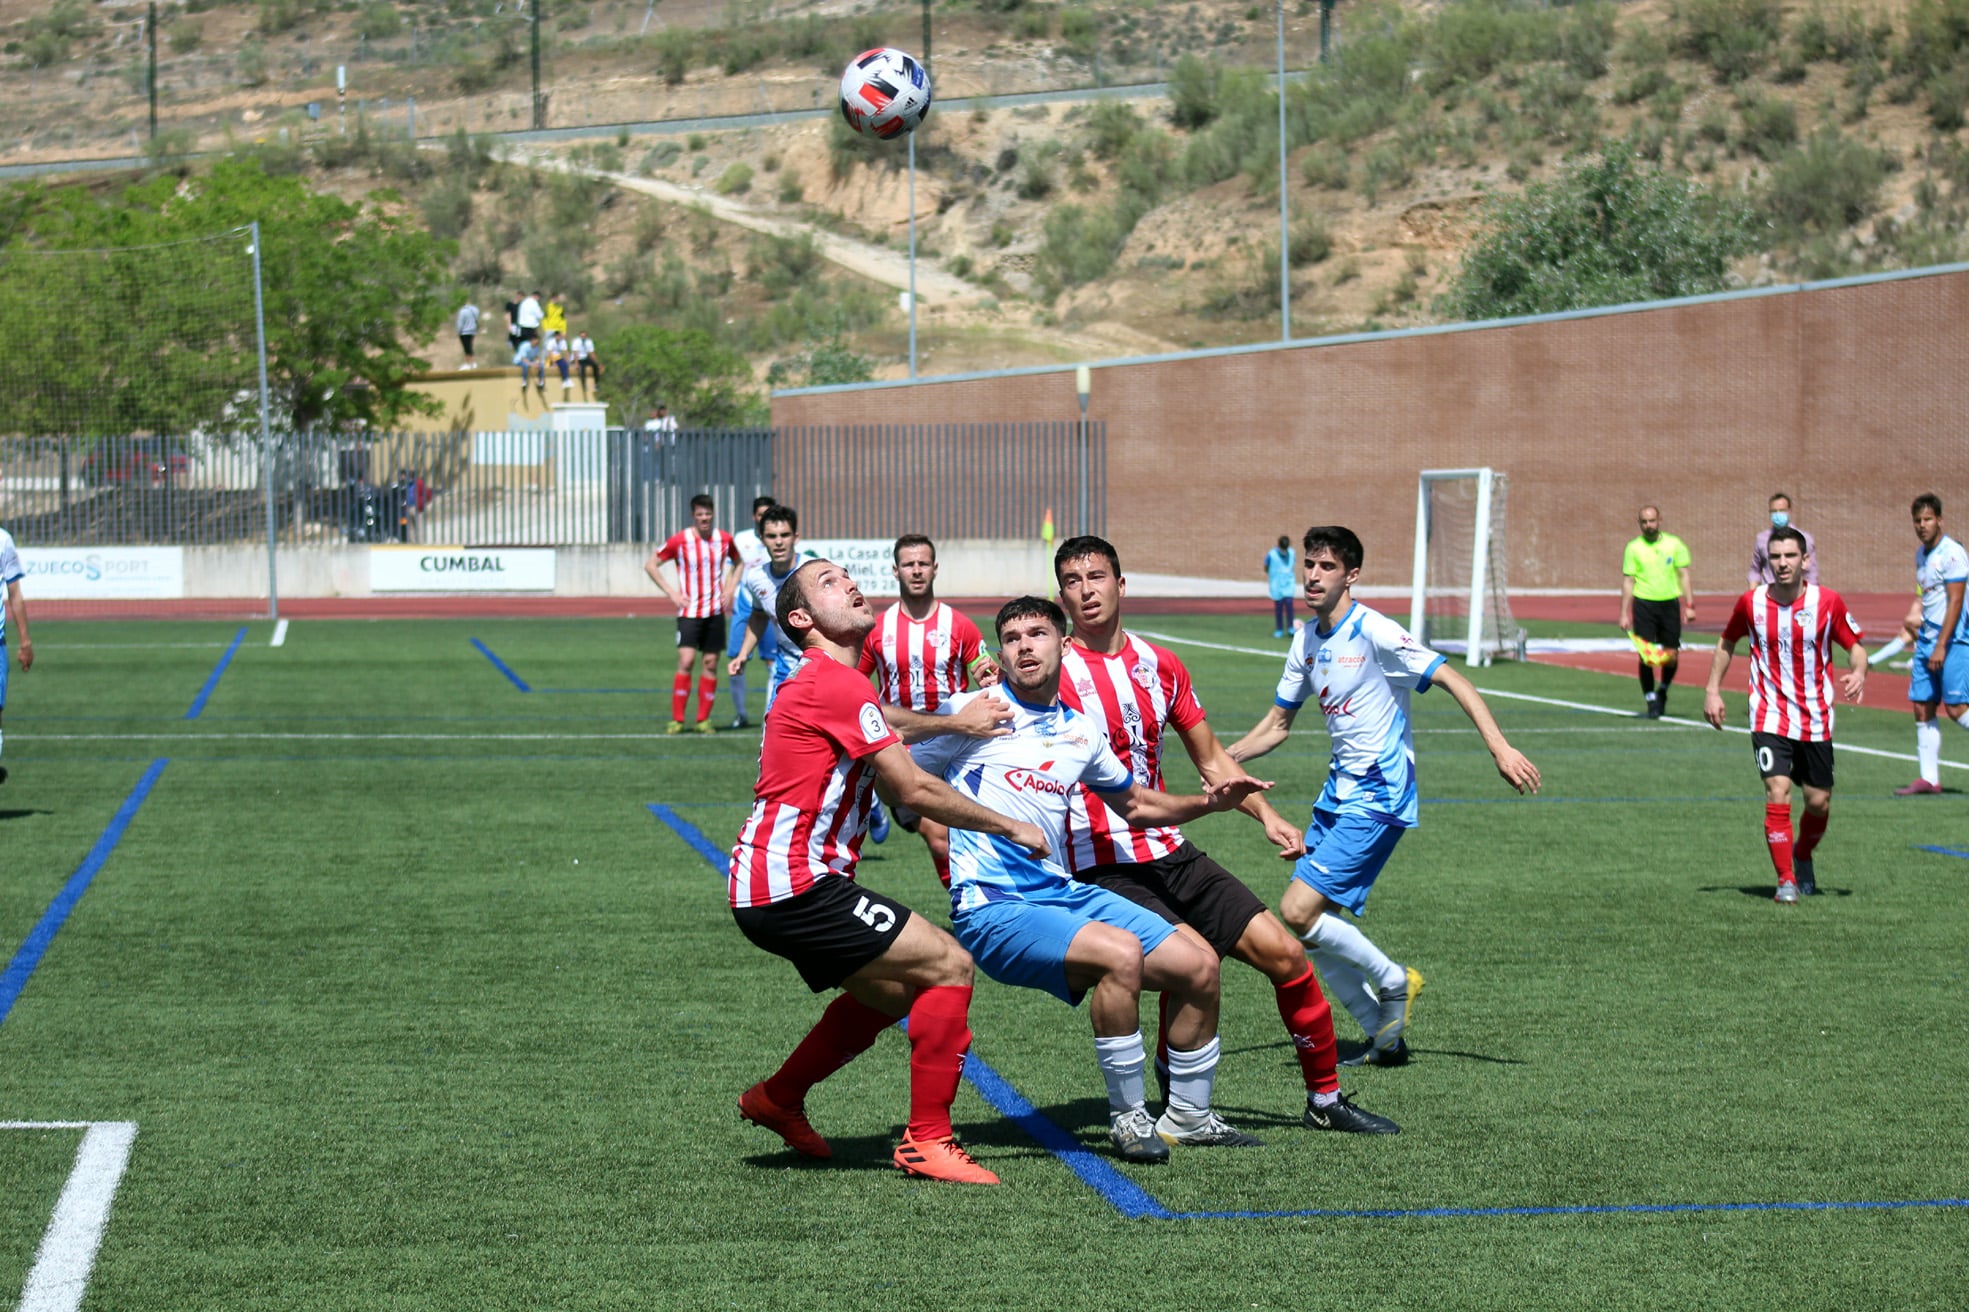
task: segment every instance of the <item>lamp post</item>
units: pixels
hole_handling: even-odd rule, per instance
[[[914,381],[917,376],[916,246],[916,224],[914,199],[916,168],[915,136],[913,130],[908,137],[908,256],[909,286],[907,294],[909,318],[908,378]]]
[[[1284,0],[1277,0],[1277,84],[1279,153],[1280,261],[1281,341],[1291,340],[1289,225],[1287,181],[1287,161],[1285,55],[1284,41],[1285,23]]]
[[[1084,536],[1093,532],[1090,516],[1088,410],[1091,388],[1091,369],[1084,364],[1076,368],[1075,381],[1080,413],[1078,440],[1079,486],[1079,533]]]

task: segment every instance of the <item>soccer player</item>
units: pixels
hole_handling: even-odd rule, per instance
[[[1962,642],[1969,623],[1963,604],[1965,584],[1969,584],[1969,553],[1944,531],[1941,500],[1929,492],[1912,501],[1913,526],[1919,543],[1916,555],[1917,585],[1919,591],[1920,625],[1916,640],[1908,693],[1915,720],[1919,778],[1894,792],[1900,796],[1940,794],[1939,762],[1941,731],[1936,716],[1938,706],[1945,707],[1948,718],[1969,729],[1969,647]]]
[[[1777,879],[1775,902],[1788,905],[1817,892],[1813,855],[1826,827],[1833,784],[1833,711],[1831,647],[1835,641],[1849,652],[1850,670],[1841,678],[1841,691],[1849,702],[1861,701],[1868,663],[1860,628],[1837,593],[1807,580],[1808,551],[1802,531],[1787,526],[1772,529],[1767,558],[1775,581],[1752,588],[1738,599],[1713,655],[1704,698],[1704,718],[1720,731],[1727,715],[1720,684],[1741,638],[1751,636],[1750,717],[1754,755],[1766,788],[1765,833]],[[1790,802],[1794,781],[1804,793],[1804,809],[1794,847]]]
[[[846,571],[828,561],[800,565],[779,589],[775,619],[803,653],[766,723],[754,807],[738,833],[729,868],[728,898],[738,927],[752,943],[792,962],[812,992],[843,991],[778,1070],[739,1097],[740,1116],[779,1134],[789,1147],[809,1158],[828,1159],[832,1150],[804,1114],[807,1092],[871,1046],[883,1031],[907,1015],[911,1079],[909,1126],[892,1159],[906,1174],[962,1183],[995,1184],[999,1178],[972,1160],[955,1139],[949,1114],[972,1035],[967,1024],[973,977],[972,959],[949,935],[901,904],[854,883],[855,869],[875,779],[920,813],[1006,840],[1011,850],[1043,857],[1049,849],[1037,827],[978,805],[917,767],[853,666],[875,616]]]
[[[731,533],[715,527],[715,502],[705,493],[691,497],[692,527],[675,533],[653,552],[643,568],[661,592],[677,606],[678,665],[673,683],[671,735],[684,732],[693,667],[699,664],[697,732],[716,732],[710,721],[717,684],[717,657],[726,640],[725,614],[737,583],[741,563]],[[665,576],[661,565],[671,562],[678,581],[673,585]]]
[[[725,653],[727,661],[737,656],[752,612],[752,597],[743,586],[743,571],[764,561],[768,554],[760,536],[760,523],[765,513],[775,502],[769,494],[755,497],[752,506],[752,526],[733,535],[741,566],[741,585],[734,597],[731,618],[731,631],[728,636]],[[747,677],[742,663],[737,670],[728,674],[728,689],[736,714],[729,727],[737,730],[749,726]],[[769,658],[762,645],[760,656]],[[774,633],[777,628],[768,628],[768,634]]]
[[[6,530],[0,528],[0,590],[4,590],[4,606],[0,608],[0,713],[4,713],[9,675],[6,648],[7,629],[10,621],[18,634],[18,658],[23,674],[33,665],[34,654],[28,627],[28,616],[20,586],[24,571],[14,540]],[[4,783],[9,775],[4,765],[0,763],[0,783]],[[4,736],[0,733],[0,751],[4,750]]]
[[[1226,750],[1235,762],[1255,759],[1285,743],[1301,705],[1316,699],[1332,739],[1332,764],[1279,910],[1282,921],[1305,942],[1332,992],[1361,1025],[1373,1045],[1363,1058],[1367,1064],[1398,1065],[1408,1061],[1407,1012],[1424,983],[1419,972],[1392,961],[1354,925],[1337,915],[1339,907],[1361,916],[1369,892],[1404,831],[1418,825],[1419,811],[1408,694],[1442,686],[1476,728],[1503,779],[1520,793],[1538,791],[1538,768],[1509,744],[1471,683],[1396,623],[1351,598],[1365,554],[1358,536],[1342,526],[1315,526],[1303,536],[1304,593],[1311,616],[1292,642],[1273,706],[1252,730]]]
[[[946,697],[997,681],[997,670],[983,650],[981,633],[969,618],[936,599],[934,586],[938,568],[934,542],[922,534],[904,534],[892,546],[892,571],[898,582],[901,599],[882,613],[862,652],[859,667],[865,675],[873,675],[882,701],[923,713],[934,713]],[[903,810],[896,820],[925,841],[941,884],[950,887],[949,842],[946,827]],[[871,838],[887,837],[872,828]]]
[[[1259,1141],[1230,1127],[1210,1107],[1218,1055],[1218,966],[1201,938],[1107,890],[1075,881],[1059,860],[953,824],[951,836],[951,895],[956,936],[988,976],[1003,983],[1043,990],[1075,1006],[1089,994],[1097,1060],[1108,1088],[1111,1142],[1124,1161],[1166,1162],[1170,1146],[1256,1146]],[[937,736],[913,748],[919,765],[943,776],[961,794],[1038,826],[1053,854],[1064,848],[1070,799],[1083,783],[1099,791],[1119,813],[1137,823],[1172,824],[1234,806],[1266,785],[1238,770],[1217,781],[1202,796],[1174,797],[1143,787],[1110,748],[1099,724],[1059,701],[1065,616],[1054,602],[1028,596],[1007,603],[996,616],[1003,690],[1012,700],[1012,733],[989,741]],[[1167,994],[1170,1075],[1164,1113],[1154,1119],[1147,1113],[1139,1004],[1144,987]],[[950,715],[989,692],[956,694],[939,708]]]
[[[1302,1069],[1308,1102],[1303,1121],[1312,1128],[1371,1133],[1398,1133],[1396,1123],[1356,1108],[1340,1093],[1332,1013],[1302,944],[1248,887],[1189,841],[1177,826],[1136,826],[1115,811],[1098,793],[1082,787],[1072,799],[1066,857],[1076,879],[1111,890],[1172,923],[1186,923],[1199,933],[1220,959],[1236,958],[1267,976]],[[1109,744],[1142,787],[1162,790],[1161,744],[1166,727],[1176,733],[1205,784],[1243,774],[1211,729],[1184,665],[1176,655],[1122,629],[1125,585],[1114,546],[1099,537],[1082,536],[1064,541],[1055,554],[1056,582],[1074,628],[1063,657],[1062,701],[1101,724]],[[1253,794],[1238,807],[1258,822],[1287,859],[1303,854],[1302,833],[1283,819],[1262,795]],[[1158,1074],[1168,1065],[1166,1033],[1158,1042]]]
[[[779,687],[799,665],[803,653],[784,638],[767,618],[775,614],[779,590],[794,571],[813,556],[798,550],[798,517],[793,508],[774,504],[762,512],[759,532],[768,552],[765,560],[746,569],[741,576],[738,596],[748,599],[748,616],[737,653],[731,660],[727,671],[737,678],[756,648],[770,665],[765,708],[770,713]]]
[[[1677,670],[1682,624],[1695,621],[1688,549],[1681,539],[1662,530],[1659,508],[1648,504],[1639,513],[1640,535],[1629,541],[1624,550],[1620,627],[1636,638],[1666,652],[1659,665],[1660,688],[1656,689],[1657,667],[1645,654],[1639,661],[1639,677],[1648,718],[1657,719],[1664,715],[1668,691]]]

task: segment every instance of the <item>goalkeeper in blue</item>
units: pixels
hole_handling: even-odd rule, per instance
[[[1394,962],[1340,911],[1363,915],[1366,898],[1404,831],[1418,824],[1418,799],[1408,697],[1440,686],[1470,718],[1505,781],[1520,793],[1537,792],[1541,778],[1535,766],[1507,742],[1485,703],[1469,681],[1395,622],[1352,598],[1365,553],[1357,535],[1342,526],[1309,528],[1303,540],[1304,595],[1312,615],[1292,642],[1273,706],[1255,728],[1226,750],[1238,762],[1253,760],[1284,744],[1300,708],[1316,700],[1332,740],[1332,761],[1279,911],[1282,921],[1305,942],[1331,993],[1360,1024],[1370,1044],[1355,1063],[1401,1065],[1410,1058],[1404,1032],[1424,979],[1417,969]]]

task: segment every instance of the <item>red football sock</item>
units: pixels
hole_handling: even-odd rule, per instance
[[[1338,1092],[1337,1048],[1330,1007],[1324,996],[1313,968],[1309,965],[1302,976],[1275,988],[1278,1011],[1293,1041],[1308,1091],[1316,1093]]]
[[[962,1074],[964,1057],[973,1038],[967,1020],[973,989],[969,986],[941,986],[921,990],[909,1011],[908,1035],[911,1046],[910,1112],[906,1137],[920,1143],[945,1139],[953,1134],[950,1112]]]
[[[672,720],[680,723],[684,720],[689,698],[690,676],[688,672],[679,672],[674,676],[672,698]]]
[[[765,1081],[767,1095],[779,1106],[792,1110],[803,1108],[806,1092],[872,1046],[883,1030],[895,1023],[894,1019],[864,1004],[845,993],[830,1003],[817,1023],[775,1073]]]
[[[938,878],[945,889],[949,889],[951,877],[950,861],[947,852],[932,852],[933,864]]]
[[[1815,813],[1808,810],[1802,814],[1794,851],[1795,859],[1810,859],[1825,831],[1830,815]]]
[[[718,681],[715,675],[701,675],[698,680],[698,707],[697,722],[702,723],[711,717]]]
[[[1771,857],[1780,884],[1794,881],[1793,850],[1793,833],[1789,803],[1767,803],[1765,829]]]

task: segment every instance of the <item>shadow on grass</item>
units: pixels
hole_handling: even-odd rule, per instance
[[[1705,893],[1736,893],[1764,901],[1774,901],[1776,885],[1761,885],[1721,885],[1699,886],[1698,891]],[[1812,897],[1832,897],[1845,898],[1853,895],[1852,889],[1828,887],[1821,884]]]
[[[48,809],[25,808],[27,809],[0,809],[0,822],[20,819],[38,815],[51,815],[56,812]]]

